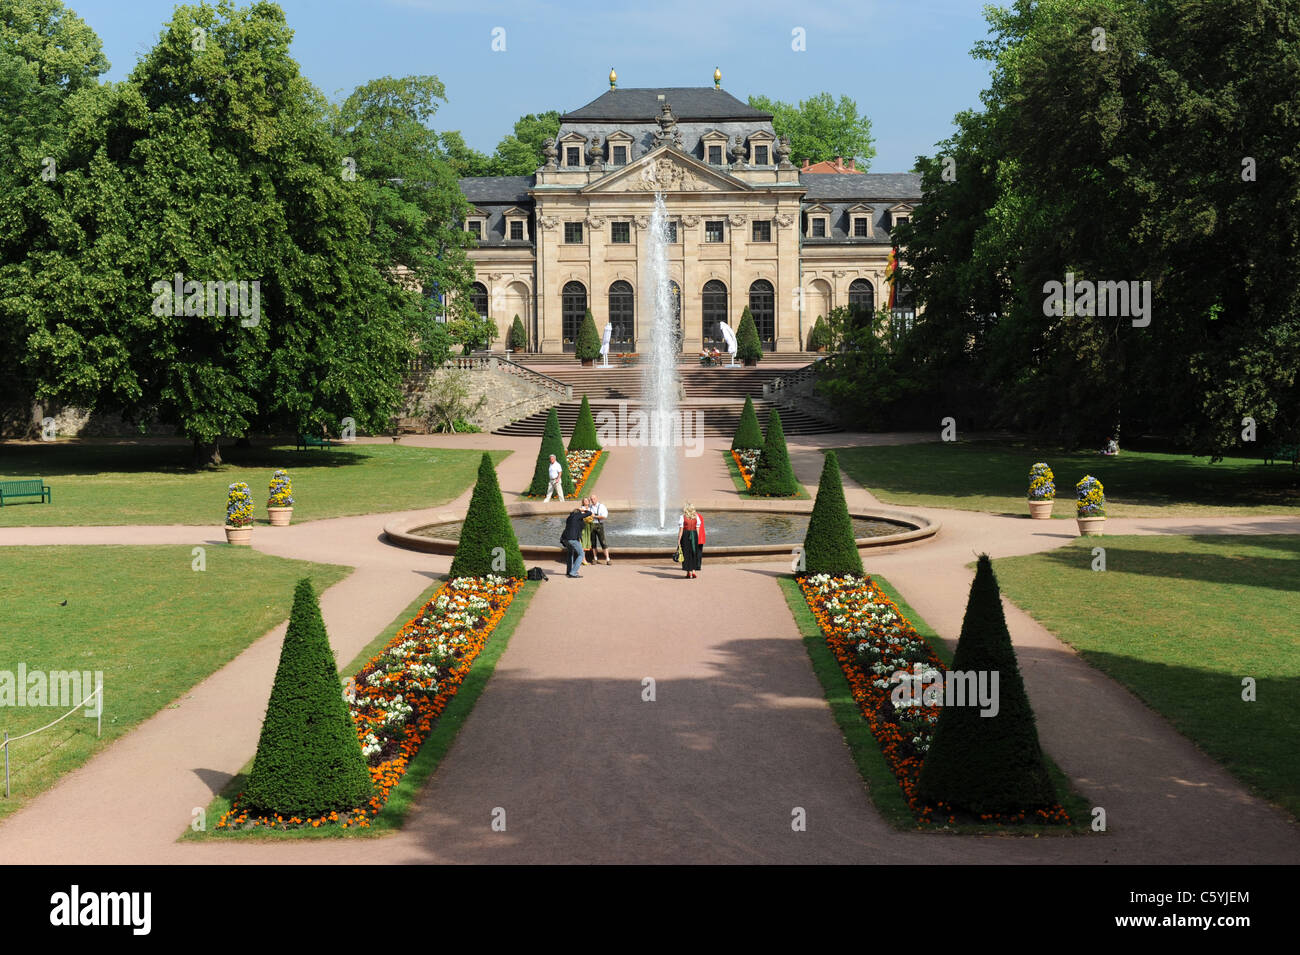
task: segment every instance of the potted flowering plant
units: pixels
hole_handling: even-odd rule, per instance
[[[1050,519],[1055,495],[1054,474],[1046,463],[1039,462],[1032,465],[1029,477],[1028,500],[1031,519]]]
[[[1102,534],[1105,520],[1105,507],[1104,488],[1100,481],[1091,475],[1085,475],[1076,486],[1076,516],[1081,536],[1098,536]]]
[[[253,520],[253,503],[247,482],[238,482],[229,485],[225,531],[228,543],[238,545],[250,545],[251,535]]]
[[[280,469],[274,472],[269,488],[267,508],[271,526],[287,526],[290,522],[292,514],[294,499],[292,495],[292,485],[287,471]]]

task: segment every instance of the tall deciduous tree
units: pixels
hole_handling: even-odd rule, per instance
[[[751,107],[773,113],[773,127],[778,136],[789,136],[791,148],[791,161],[799,165],[805,159],[814,162],[829,160],[838,156],[857,159],[857,168],[865,170],[876,153],[869,118],[859,113],[856,101],[844,94],[837,100],[827,91],[800,101],[797,105],[763,96],[751,96],[748,101]]]

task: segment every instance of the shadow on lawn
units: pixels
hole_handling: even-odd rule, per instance
[[[1197,542],[1220,545],[1239,541],[1243,546],[1264,545],[1290,553],[1290,558],[1267,558],[1254,555],[1231,556],[1220,553],[1179,552],[1143,549],[1126,542],[1121,546],[1108,545],[1105,537],[1089,538],[1087,547],[1106,547],[1106,573],[1135,575],[1150,579],[1195,580],[1211,583],[1270,588],[1283,591],[1300,592],[1300,537],[1289,536],[1268,540],[1264,537],[1231,537],[1206,535],[1191,538]],[[1067,547],[1041,553],[1041,557],[1071,571],[1087,568],[1090,557],[1078,547]]]
[[[188,445],[112,445],[60,443],[46,446],[10,446],[5,449],[2,474],[38,474],[44,477],[117,472],[121,473],[144,472],[177,475],[208,473],[208,469],[191,468],[192,450]],[[223,466],[216,471],[231,468],[323,467],[331,468],[361,465],[374,454],[342,448],[295,450],[290,443],[243,448],[222,447]]]

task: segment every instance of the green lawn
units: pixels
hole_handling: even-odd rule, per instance
[[[5,445],[0,460],[0,478],[43,477],[52,489],[52,504],[22,503],[0,508],[0,526],[163,524],[215,525],[223,523],[228,484],[247,480],[253,496],[255,522],[266,523],[266,491],[274,469],[289,470],[295,499],[293,522],[436,506],[456,498],[474,483],[482,450],[412,447],[389,444],[364,444],[296,452],[292,446],[222,449],[226,464],[216,470],[189,470],[190,450],[185,444],[103,445],[70,442],[47,445]],[[510,451],[492,451],[493,461],[499,463]]]
[[[4,800],[0,788],[0,819],[160,709],[176,703],[187,691],[289,616],[295,581],[308,575],[319,592],[345,577],[348,568],[273,557],[223,544],[205,548],[205,570],[195,571],[191,547],[129,546],[2,547],[0,557],[0,669],[16,675],[20,664],[32,671],[102,671],[105,697],[101,738],[96,738],[96,721],[79,711],[49,730],[11,745],[12,798]],[[0,707],[0,728],[14,737],[35,729],[67,712],[56,706]]]
[[[1129,689],[1256,792],[1300,818],[1300,761],[1296,757],[1300,728],[1300,537],[1296,536],[1122,536],[1082,539],[1049,553],[996,560],[995,569],[1004,594],[1079,651],[1084,659]],[[1257,702],[1242,701],[1242,679],[1255,678]],[[1092,571],[1093,547],[1105,547],[1106,571]]]
[[[519,591],[490,635],[457,693],[451,699],[399,782],[390,793],[388,802],[367,828],[307,827],[282,831],[265,829],[217,830],[210,828],[230,807],[243,788],[253,764],[252,757],[211,802],[204,815],[210,827],[201,833],[188,828],[183,834],[184,839],[288,840],[330,838],[371,838],[400,829],[428,779],[440,764],[495,670],[496,665],[540,583],[529,581]],[[439,579],[423,592],[349,662],[338,669],[344,677],[353,675],[394,639],[398,631],[432,599],[446,581]]]
[[[1026,498],[1029,468],[1040,460],[1052,466],[1058,488],[1054,517],[1074,519],[1074,485],[1089,472],[1104,484],[1109,517],[1173,516],[1183,514],[1254,515],[1264,513],[1295,513],[1300,503],[1300,473],[1287,465],[1263,465],[1258,458],[1229,458],[1211,465],[1207,459],[1175,454],[1125,451],[1114,457],[1013,444],[978,441],[836,449],[842,470],[888,504],[943,507],[1027,515]]]

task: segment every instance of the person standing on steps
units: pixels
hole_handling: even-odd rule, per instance
[[[552,454],[549,456],[548,475],[548,484],[545,502],[549,502],[553,492],[557,494],[560,501],[564,501],[561,476],[562,474],[562,468],[556,459],[556,455]]]
[[[701,549],[704,535],[702,519],[689,502],[684,507],[678,522],[679,531],[678,547],[683,556],[682,566],[687,578],[696,578],[701,567],[702,553]]]
[[[583,562],[582,537],[585,513],[581,508],[576,508],[568,515],[561,537],[561,541],[565,548],[567,560],[567,576],[571,578],[580,578],[579,570]]]
[[[611,559],[605,532],[605,523],[608,517],[608,510],[593,493],[589,499],[592,518],[592,547],[593,563],[598,563],[599,553],[598,548],[604,550],[605,562],[607,566],[611,564]]]

